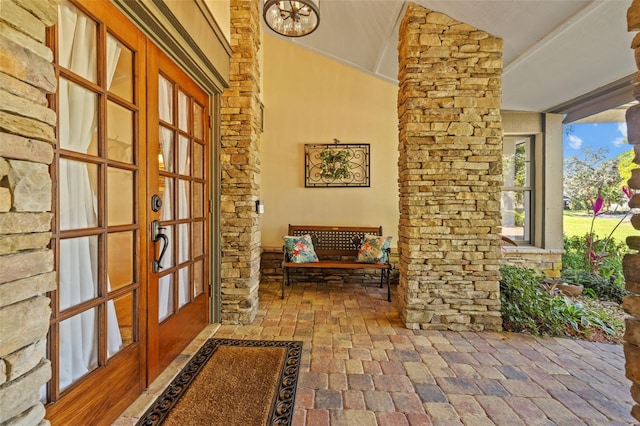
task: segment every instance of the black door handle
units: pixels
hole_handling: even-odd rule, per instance
[[[162,240],[162,244],[160,252],[158,258],[153,260],[152,265],[152,272],[158,273],[163,267],[161,263],[169,244],[169,240],[166,234],[162,232],[165,228],[160,226],[160,221],[154,220],[151,225],[151,238],[153,242],[157,242],[158,240]]]

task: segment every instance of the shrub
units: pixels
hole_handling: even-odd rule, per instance
[[[504,328],[509,331],[530,333],[536,335],[544,334],[549,335],[573,335],[588,336],[594,328],[612,336],[620,326],[607,313],[594,309],[588,308],[556,292],[555,286],[544,285],[541,276],[531,269],[510,265],[503,265],[501,269],[502,278],[500,282],[503,324]]]
[[[594,294],[596,298],[603,300],[612,301],[621,304],[623,297],[630,293],[620,285],[616,283],[612,276],[608,279],[601,276],[594,275],[587,271],[567,271],[563,269],[562,274],[562,278],[567,281],[576,284],[582,284],[585,290],[590,290],[588,294]]]
[[[622,268],[622,259],[629,249],[625,243],[613,239],[603,240],[598,240],[591,245],[599,252],[607,253],[607,255],[600,258],[597,264],[597,270],[593,272],[587,251],[589,246],[588,234],[582,237],[576,236],[563,238],[565,251],[562,257],[562,276],[563,280],[582,285],[586,288],[593,288],[598,298],[621,303],[621,299],[626,293],[624,289],[624,276]],[[606,240],[606,248],[604,246]]]
[[[566,323],[559,311],[560,306],[554,298],[540,286],[541,276],[533,270],[514,265],[503,265],[501,269],[502,278],[500,282],[501,300],[502,305],[501,309],[503,320],[503,327],[507,330],[517,332],[526,332],[537,335],[542,334],[558,335],[562,334],[566,327]]]

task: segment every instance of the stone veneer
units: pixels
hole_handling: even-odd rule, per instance
[[[48,247],[51,237],[51,207],[52,185],[48,169],[53,160],[54,130],[56,115],[48,106],[46,95],[56,91],[56,81],[52,64],[53,54],[46,45],[46,27],[54,24],[57,17],[56,0],[1,0],[0,13],[0,142],[0,424],[49,424],[44,418],[45,408],[39,400],[39,390],[51,377],[50,361],[46,360],[46,338],[51,310],[46,293],[55,289],[56,284],[52,252]]]
[[[560,278],[562,267],[562,255],[565,250],[556,250],[525,247],[516,247],[518,248],[509,247],[504,251],[503,256],[504,257],[503,264],[520,266],[526,268],[534,269],[548,278]]]
[[[499,288],[499,270],[502,257],[500,233],[500,199],[502,180],[502,126],[500,108],[503,40],[447,16],[410,3],[400,26],[398,111],[400,132],[399,159],[400,224],[398,245],[400,277],[398,292],[402,318],[408,328],[447,330],[501,330]]]
[[[260,247],[261,237],[259,219],[254,203],[259,199],[259,184],[260,166],[259,153],[260,131],[260,74],[258,53],[260,48],[260,16],[258,0],[231,0],[231,32],[230,87],[221,95],[221,210],[220,217],[221,233],[221,298],[223,323],[248,324],[255,318],[258,305],[258,291],[260,271]]]
[[[624,350],[626,361],[626,376],[632,381],[631,394],[636,403],[632,409],[632,415],[640,422],[640,252],[640,236],[632,236],[627,239],[627,244],[635,253],[626,255],[623,261],[623,267],[627,290],[634,294],[624,297],[623,308],[631,317],[626,319],[625,323]],[[640,164],[640,105],[630,108],[627,112],[628,142],[633,145],[635,153],[634,164]],[[634,0],[627,13],[627,26],[629,31],[640,31],[640,0]],[[631,208],[640,208],[640,168],[635,168],[632,172],[632,176],[628,183],[629,187],[637,192],[628,203]],[[640,69],[640,32],[634,38],[631,46],[634,50],[636,62]],[[634,79],[633,94],[636,99],[640,101],[640,71],[637,71]],[[635,230],[640,230],[640,214],[635,214],[630,220]]]

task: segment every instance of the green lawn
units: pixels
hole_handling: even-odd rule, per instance
[[[591,226],[592,216],[582,212],[564,211],[563,223],[564,235],[569,237],[574,236],[583,236],[587,234]],[[593,228],[595,233],[599,238],[606,238],[620,221],[622,214],[618,217],[596,217]],[[628,215],[624,222],[617,228],[612,237],[618,241],[625,242],[627,236],[633,235],[640,236],[640,231],[634,229],[629,220],[632,215]]]

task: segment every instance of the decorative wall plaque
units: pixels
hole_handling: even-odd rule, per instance
[[[370,187],[370,144],[340,144],[336,138],[334,144],[305,144],[305,187]]]

